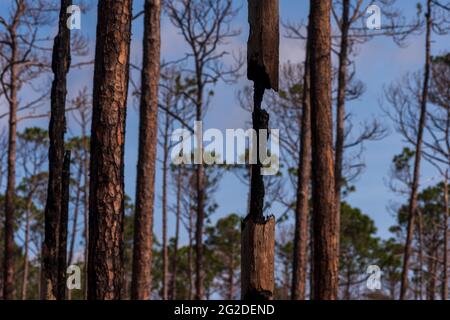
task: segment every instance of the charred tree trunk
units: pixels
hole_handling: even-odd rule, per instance
[[[70,171],[71,155],[70,151],[67,151],[64,156],[63,164],[61,193],[61,207],[59,223],[58,256],[58,277],[57,286],[58,284],[57,293],[57,300],[66,300],[66,281],[67,259],[67,238],[68,222],[69,210],[70,188]]]
[[[160,69],[160,19],[161,5],[160,0],[147,0],[145,4],[144,17],[144,39],[143,46],[144,50],[143,57],[140,111],[139,156],[137,170],[136,204],[133,261],[132,290],[132,299],[149,299],[151,290],[151,278],[153,233],[154,191],[157,134],[158,98],[158,88]]]
[[[54,42],[52,62],[52,68],[54,75],[54,80],[52,84],[51,99],[51,113],[49,129],[50,146],[49,151],[49,173],[47,199],[45,210],[45,237],[43,247],[43,286],[41,289],[41,299],[53,300],[57,298],[58,292],[58,248],[59,220],[61,215],[62,189],[62,181],[64,157],[64,136],[66,128],[65,108],[67,91],[67,74],[69,71],[71,61],[70,50],[70,29],[65,25],[68,17],[67,11],[67,7],[72,4],[72,0],[63,0],[61,6],[59,20],[59,30]]]
[[[409,203],[407,233],[404,251],[403,266],[402,270],[400,294],[400,300],[404,300],[407,298],[408,280],[409,264],[412,251],[412,243],[414,232],[415,221],[417,208],[418,192],[420,181],[420,172],[422,155],[423,139],[424,131],[426,123],[427,107],[427,102],[428,98],[430,77],[431,59],[431,43],[432,21],[431,0],[427,0],[426,27],[426,56],[423,83],[423,90],[420,103],[420,115],[417,133],[417,139],[415,147],[415,156],[413,178]]]
[[[311,44],[311,118],[312,137],[313,207],[314,266],[314,279],[313,298],[317,300],[333,300],[338,298],[338,270],[339,250],[338,246],[339,228],[338,213],[336,207],[332,133],[333,127],[332,117],[331,74],[331,25],[330,18],[331,0],[318,1],[312,0],[310,4]]]
[[[278,91],[279,53],[279,5],[278,0],[248,0],[249,13],[248,18],[250,26],[250,34],[248,42],[248,70],[247,75],[249,80],[254,81],[254,105],[252,117],[254,129],[257,137],[250,157],[257,160],[255,164],[251,164],[251,179],[249,213],[242,223],[241,246],[241,298],[245,300],[273,300],[274,280],[275,220],[273,216],[266,219],[263,212],[265,191],[262,169],[261,154],[266,154],[265,148],[267,144],[267,135],[259,134],[264,130],[268,133],[269,125],[269,115],[261,106],[266,88]]]
[[[123,279],[123,234],[124,212],[124,146],[129,70],[129,63],[132,11],[132,0],[105,0],[98,3],[97,41],[95,59],[92,126],[91,133],[91,147],[89,209],[89,246],[88,269],[88,300],[113,300],[121,298]]]
[[[311,119],[310,96],[310,64],[309,60],[310,50],[310,41],[307,40],[304,72],[302,106],[302,116],[299,161],[297,172],[298,180],[297,185],[296,206],[295,210],[296,214],[295,226],[294,243],[293,270],[292,285],[291,296],[292,300],[305,300],[306,294],[306,277],[308,262],[309,215],[309,194],[311,178]]]

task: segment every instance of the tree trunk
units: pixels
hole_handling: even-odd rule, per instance
[[[72,227],[71,238],[69,248],[68,261],[68,265],[71,265],[73,261],[74,257],[75,244],[77,235],[77,231],[78,217],[80,208],[81,196],[81,183],[83,171],[83,165],[80,163],[77,174],[76,181],[77,185],[76,186],[77,190],[75,198],[74,217],[73,215]],[[70,292],[69,290],[69,294],[70,296]]]
[[[28,287],[29,265],[29,250],[30,228],[30,217],[31,211],[32,195],[31,193],[28,197],[27,201],[26,212],[25,230],[24,245],[24,268],[23,272],[22,291],[21,293],[22,295],[21,299],[26,301],[27,297]]]
[[[264,130],[269,131],[269,115],[261,106],[266,88],[278,91],[279,49],[279,5],[278,0],[265,0],[261,1],[249,0],[248,18],[250,26],[250,34],[247,47],[247,54],[248,68],[247,73],[248,79],[254,81],[254,105],[252,117],[253,127],[257,135],[256,144],[251,157],[257,159],[256,164],[251,164],[251,177],[249,213],[242,223],[241,246],[241,298],[245,300],[273,300],[274,286],[275,219],[273,216],[266,219],[263,212],[265,191],[262,169],[261,154],[265,154],[266,141],[261,140],[260,133]]]
[[[57,298],[58,292],[58,246],[59,220],[61,215],[62,189],[62,180],[64,156],[64,136],[66,128],[65,108],[67,91],[67,74],[69,70],[71,61],[70,50],[70,30],[66,25],[68,15],[66,11],[68,6],[72,4],[72,0],[62,0],[59,19],[59,30],[54,42],[52,61],[52,70],[54,74],[54,79],[52,84],[51,99],[51,113],[49,129],[50,146],[49,151],[49,172],[47,198],[45,210],[45,235],[43,247],[43,286],[41,289],[41,299],[53,300]]]
[[[17,37],[15,28],[11,32],[11,59],[13,63],[10,70],[9,123],[8,149],[7,166],[7,186],[5,198],[4,243],[5,247],[4,250],[3,283],[3,300],[12,300],[14,297],[14,253],[15,249],[14,238],[14,225],[15,199],[16,149],[17,127],[17,120],[18,102],[17,97],[18,89],[17,85],[18,69],[16,63],[18,56]]]
[[[174,246],[172,260],[172,269],[170,295],[170,300],[176,300],[177,282],[177,275],[178,253],[179,233],[180,229],[181,209],[181,193],[182,173],[181,168],[178,168],[176,184],[177,189],[176,198],[176,226],[175,231]]]
[[[308,262],[309,215],[309,194],[311,178],[311,120],[310,97],[310,65],[309,61],[310,49],[310,42],[308,39],[306,47],[306,51],[304,73],[302,105],[302,116],[299,161],[297,171],[298,181],[297,185],[296,206],[295,210],[296,214],[294,241],[293,274],[291,296],[292,300],[305,300],[306,294],[306,277]]]
[[[332,118],[331,71],[331,24],[330,20],[331,0],[318,1],[312,0],[310,4],[311,42],[311,112],[312,134],[313,210],[314,256],[314,279],[313,298],[317,300],[335,300],[338,296],[338,272],[339,250],[338,244],[339,230],[338,212],[336,207],[332,134],[333,126]]]
[[[195,300],[202,300],[204,296],[203,269],[203,233],[204,217],[205,181],[205,177],[203,159],[202,137],[202,133],[198,132],[196,138],[196,144],[198,149],[196,152],[199,161],[196,167],[197,211],[195,237],[195,251],[196,255],[195,266],[195,272],[196,276],[195,281]],[[202,121],[203,93],[204,88],[201,79],[203,75],[202,71],[197,67],[196,77],[197,75],[197,90],[196,113],[196,121]]]
[[[123,279],[123,241],[124,207],[124,146],[129,70],[129,63],[132,11],[132,0],[105,0],[98,3],[97,41],[95,59],[92,126],[91,133],[91,147],[89,211],[88,300],[113,300],[121,298]]]
[[[407,236],[404,251],[403,265],[401,279],[400,300],[405,300],[407,297],[408,282],[409,262],[412,251],[412,242],[413,238],[417,205],[418,192],[420,176],[420,169],[422,154],[423,135],[426,122],[427,104],[429,89],[429,85],[431,61],[431,41],[432,23],[431,0],[427,0],[427,5],[426,22],[427,20],[426,35],[426,57],[423,84],[423,90],[420,103],[421,105],[420,116],[417,133],[413,179],[411,187],[408,215]]]
[[[335,152],[335,190],[337,217],[337,226],[340,227],[340,219],[341,197],[342,187],[344,183],[343,170],[344,147],[345,133],[345,104],[347,84],[348,48],[350,21],[350,0],[343,0],[341,34],[341,40],[339,56],[338,83],[337,112],[336,137]],[[339,237],[338,239],[338,249],[339,247]]]
[[[160,17],[161,5],[160,0],[149,0],[145,2],[144,25],[143,58],[140,109],[139,155],[137,171],[135,227],[133,258],[132,291],[131,291],[132,299],[146,300],[150,298],[151,290],[151,278],[153,233],[154,191],[157,134],[158,98],[158,89],[160,70]]]
[[[169,139],[169,114],[166,112],[164,133],[163,158],[163,164],[162,173],[163,177],[162,186],[162,242],[163,264],[162,277],[163,275],[162,284],[162,299],[167,301],[168,297],[168,257],[167,230],[167,197],[168,175],[168,169],[169,145],[168,147]]]
[[[66,281],[67,259],[67,236],[68,222],[69,210],[70,188],[70,174],[71,154],[69,150],[65,152],[63,163],[61,194],[61,204],[59,224],[58,255],[58,263],[57,300],[66,300]]]
[[[89,159],[89,151],[88,138],[86,132],[87,131],[85,127],[86,124],[83,118],[83,123],[84,123],[82,131],[83,137],[84,164],[83,173],[84,188],[83,192],[84,222],[84,236],[85,240],[84,257],[84,296],[87,300],[88,292],[88,276],[89,244],[89,190],[90,186],[89,173],[90,160]]]
[[[442,296],[442,300],[447,300],[448,298],[448,241],[448,229],[449,207],[449,198],[448,181],[449,177],[448,174],[448,170],[446,170],[444,179],[444,203],[445,207],[444,218],[444,235],[443,239],[444,243],[443,250],[443,275]]]
[[[192,259],[193,253],[193,238],[192,234],[193,226],[193,211],[189,205],[189,227],[188,234],[189,238],[188,259],[188,273],[189,285],[188,300],[192,300],[193,296],[193,290],[194,286],[193,279],[193,263]]]

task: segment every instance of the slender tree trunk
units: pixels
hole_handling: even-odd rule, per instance
[[[419,299],[422,300],[423,298],[423,279],[424,269],[423,271],[424,261],[423,252],[424,248],[423,233],[424,233],[423,216],[419,209],[418,211],[419,219],[419,228],[418,232],[419,244],[419,265],[418,284],[419,288],[418,293]]]
[[[181,210],[181,193],[182,173],[181,168],[178,168],[176,184],[177,191],[176,196],[176,224],[175,231],[174,246],[172,260],[172,270],[171,281],[170,296],[171,300],[175,300],[177,291],[177,274],[178,254],[179,232],[180,228]]]
[[[70,241],[68,259],[68,265],[71,265],[73,261],[74,252],[76,239],[77,235],[77,231],[78,217],[80,208],[81,196],[81,183],[83,171],[83,165],[80,163],[77,174],[76,182],[77,180],[77,187],[76,185],[77,190],[75,198],[75,202],[74,213],[72,224],[71,240]],[[69,294],[70,296],[70,292],[69,290]]]
[[[163,300],[168,300],[168,267],[169,269],[168,260],[167,228],[167,196],[168,174],[169,167],[168,169],[169,144],[169,114],[166,112],[164,132],[163,154],[163,164],[162,173],[163,177],[162,186],[162,242],[163,264],[163,268],[162,273],[163,277],[162,286],[162,296]]]
[[[11,32],[11,56],[13,63],[10,70],[9,123],[8,149],[7,166],[7,186],[5,199],[4,242],[5,247],[4,250],[3,283],[3,299],[8,300],[14,299],[14,253],[15,249],[14,238],[14,225],[15,199],[16,149],[17,125],[17,118],[18,102],[17,97],[18,89],[17,85],[18,69],[15,63],[18,58],[18,49],[16,41],[17,37],[15,27]]]
[[[144,22],[143,63],[141,76],[142,80],[141,87],[139,146],[139,156],[137,170],[135,229],[133,254],[132,299],[149,299],[151,292],[151,279],[153,233],[154,189],[157,136],[158,98],[158,89],[160,70],[160,17],[161,5],[160,0],[146,0],[145,5]]]
[[[22,301],[27,299],[28,286],[29,266],[29,250],[30,228],[30,217],[31,209],[32,195],[30,194],[27,199],[25,227],[24,248],[24,265],[23,276],[21,297]]]
[[[193,296],[194,283],[193,278],[193,263],[192,259],[193,253],[193,238],[192,234],[193,226],[193,211],[190,205],[189,212],[189,227],[188,234],[189,238],[188,259],[188,277],[189,281],[188,288],[189,286],[188,296],[188,300],[192,300]]]
[[[202,300],[204,296],[203,269],[203,236],[204,214],[204,203],[205,193],[204,195],[205,182],[203,158],[203,150],[201,137],[203,133],[197,133],[196,141],[198,150],[195,151],[198,154],[199,162],[196,167],[196,179],[197,201],[197,211],[195,237],[195,251],[196,255],[195,264],[195,272],[196,276],[195,281],[195,300]],[[196,113],[196,121],[202,121],[203,93],[203,86],[201,82],[202,73],[197,66],[197,90]]]
[[[84,296],[87,300],[88,292],[88,270],[89,248],[89,190],[90,186],[89,173],[90,162],[89,157],[89,151],[88,138],[86,132],[85,124],[85,119],[82,119],[83,123],[82,133],[83,137],[83,151],[84,155],[83,160],[83,179],[84,185],[83,196],[84,218],[84,237],[85,241],[84,256]]]
[[[339,254],[338,239],[339,235],[338,214],[336,206],[332,134],[333,126],[332,118],[331,73],[331,25],[330,18],[331,0],[318,1],[312,0],[310,4],[311,42],[311,98],[312,148],[313,197],[314,241],[314,289],[314,300],[335,300],[338,296],[338,274]]]
[[[58,246],[59,244],[58,253],[58,263],[57,300],[66,300],[66,281],[67,259],[67,235],[68,223],[69,209],[70,187],[70,171],[71,155],[70,151],[66,151],[63,162],[61,197],[61,201],[59,233]]]
[[[448,275],[448,229],[449,207],[449,201],[448,178],[449,180],[448,174],[448,170],[446,170],[444,179],[444,203],[445,207],[444,218],[444,235],[443,239],[444,243],[443,250],[443,275],[442,296],[442,300],[448,300],[448,280],[449,282]]]
[[[340,226],[341,190],[344,183],[343,170],[344,147],[345,133],[345,104],[347,84],[348,51],[349,44],[348,43],[350,23],[350,0],[343,0],[341,31],[341,40],[339,58],[338,83],[337,112],[336,138],[335,149],[335,189],[337,217],[337,226]],[[339,237],[338,239],[338,248],[339,246]]]
[[[62,192],[62,182],[64,155],[64,136],[66,128],[65,108],[67,91],[67,74],[69,71],[71,61],[70,50],[70,30],[66,24],[68,16],[66,8],[72,4],[72,0],[62,0],[59,19],[59,30],[54,42],[52,61],[52,70],[54,74],[54,79],[52,84],[51,99],[51,113],[49,129],[50,144],[49,153],[49,173],[47,199],[45,210],[45,235],[43,247],[43,286],[41,289],[41,299],[53,300],[57,298],[58,292],[58,237],[61,212]]]
[[[427,8],[426,19],[427,23],[426,32],[426,55],[423,85],[423,90],[420,103],[421,104],[420,117],[418,125],[416,146],[413,178],[409,203],[408,217],[407,234],[404,252],[403,264],[401,280],[400,300],[405,300],[407,297],[408,282],[409,262],[412,251],[412,242],[413,238],[417,205],[418,190],[420,182],[420,170],[422,155],[423,134],[426,122],[427,104],[429,89],[429,85],[431,61],[431,41],[432,23],[431,0],[427,0]]]
[[[105,0],[98,3],[97,41],[95,59],[92,126],[91,135],[90,187],[89,198],[89,246],[88,269],[88,300],[113,300],[121,298],[123,279],[123,240],[124,218],[124,146],[129,70],[129,63],[132,11],[132,0]]]
[[[302,116],[300,144],[299,164],[297,170],[298,181],[297,185],[296,206],[295,210],[296,214],[294,242],[293,272],[291,296],[292,300],[305,300],[306,294],[306,278],[308,262],[309,217],[309,194],[311,178],[311,120],[310,97],[310,65],[309,61],[310,49],[308,39],[306,47],[303,87]]]

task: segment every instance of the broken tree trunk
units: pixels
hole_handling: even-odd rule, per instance
[[[248,79],[254,81],[254,108],[252,116],[253,122],[253,128],[257,133],[256,144],[253,145],[252,158],[257,159],[256,164],[252,164],[251,171],[251,184],[249,214],[242,223],[241,248],[241,297],[245,300],[269,300],[273,298],[274,282],[274,255],[275,221],[274,217],[265,218],[263,213],[265,189],[262,173],[262,164],[259,158],[261,148],[265,148],[267,141],[260,141],[259,133],[263,130],[268,131],[269,115],[261,106],[265,89],[271,89],[278,90],[279,50],[279,11],[278,0],[248,0],[249,13],[250,35],[248,42]]]
[[[41,299],[53,300],[57,299],[58,285],[58,246],[59,222],[61,211],[62,180],[64,156],[64,136],[66,128],[65,108],[67,91],[67,74],[69,70],[71,61],[70,50],[70,30],[66,25],[68,15],[66,11],[68,6],[72,4],[72,0],[66,0],[61,2],[61,6],[59,20],[59,30],[54,42],[52,61],[52,68],[54,75],[54,80],[52,84],[51,97],[51,115],[49,127],[50,148],[49,149],[49,173],[47,199],[45,210],[45,237],[43,247],[43,281],[41,289]]]

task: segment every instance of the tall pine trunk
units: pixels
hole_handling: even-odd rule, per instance
[[[88,300],[113,300],[121,298],[123,279],[123,240],[124,218],[124,147],[127,99],[129,74],[129,63],[131,32],[132,8],[132,0],[106,0],[98,2],[98,15],[93,97],[93,109],[91,135],[91,147],[89,209]]]
[[[176,221],[174,242],[174,246],[172,258],[171,286],[170,289],[170,299],[175,301],[177,293],[177,283],[178,261],[178,256],[179,234],[180,230],[181,210],[181,200],[182,184],[181,186],[182,180],[182,172],[181,168],[177,168],[176,191]]]
[[[404,250],[403,265],[401,279],[400,300],[404,300],[407,298],[408,282],[408,278],[410,258],[412,251],[412,245],[417,207],[419,185],[423,143],[423,137],[426,123],[427,107],[427,103],[429,91],[431,60],[431,43],[432,21],[431,0],[427,0],[426,27],[426,41],[425,45],[426,49],[423,84],[423,89],[420,101],[420,115],[417,132],[417,138],[415,148],[415,154],[413,178],[411,189],[408,211],[408,219],[406,241]]]
[[[314,270],[314,279],[313,298],[317,300],[332,300],[337,299],[338,291],[338,261],[339,256],[338,239],[339,235],[338,216],[336,205],[335,190],[332,129],[333,130],[332,112],[331,77],[331,24],[330,20],[331,0],[316,1],[311,0],[310,4],[311,42],[311,118],[312,138],[313,206]]]
[[[13,28],[10,32],[11,36],[11,59],[13,62],[10,69],[10,79],[9,105],[9,118],[8,129],[9,127],[8,142],[7,171],[7,186],[5,198],[4,240],[4,245],[3,288],[3,299],[10,300],[14,298],[14,252],[15,248],[14,239],[14,229],[15,195],[16,155],[17,125],[18,98],[17,97],[18,89],[17,82],[18,72],[16,62],[18,58],[18,50],[16,28],[14,23]]]
[[[137,170],[136,203],[134,238],[132,285],[131,294],[132,299],[150,299],[152,277],[151,273],[152,261],[153,229],[154,195],[155,167],[157,139],[158,95],[158,88],[160,72],[160,17],[161,5],[160,0],[149,0],[145,1],[144,25],[143,58],[140,109],[139,152]]]
[[[340,219],[341,197],[342,187],[344,183],[343,169],[345,130],[345,105],[347,86],[348,81],[347,77],[349,42],[350,16],[350,0],[343,0],[341,28],[341,39],[339,57],[338,80],[337,115],[336,128],[335,157],[335,190],[337,217],[337,226],[340,227]],[[339,246],[339,237],[338,239],[338,248]]]
[[[444,243],[443,248],[443,275],[442,296],[442,300],[447,300],[448,298],[448,253],[448,229],[449,207],[449,196],[448,181],[449,177],[448,173],[448,169],[447,169],[444,176],[444,203],[445,207],[444,218],[444,235],[443,239]],[[449,112],[450,114],[450,109]]]
[[[302,106],[302,114],[299,161],[297,172],[298,180],[297,185],[296,206],[295,210],[296,214],[295,226],[294,243],[293,270],[291,298],[294,300],[305,300],[306,284],[306,277],[308,262],[309,214],[309,194],[311,178],[311,119],[310,96],[310,41],[307,40],[304,70]]]
[[[43,257],[43,280],[41,290],[41,299],[53,300],[57,298],[58,294],[58,262],[59,238],[62,195],[63,179],[62,180],[64,157],[64,137],[66,126],[65,110],[67,90],[67,74],[69,70],[71,61],[70,50],[70,30],[66,24],[68,16],[66,8],[72,4],[72,0],[62,0],[61,4],[59,20],[59,30],[54,42],[52,61],[52,70],[54,74],[51,93],[51,113],[49,129],[50,146],[49,151],[49,173],[47,199],[45,210],[45,237],[42,251]]]

